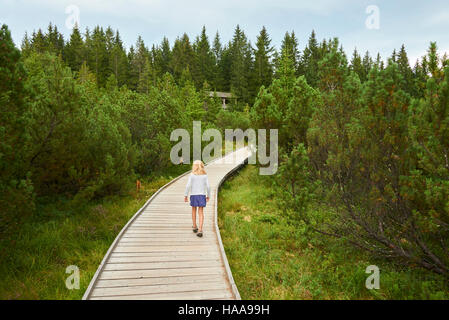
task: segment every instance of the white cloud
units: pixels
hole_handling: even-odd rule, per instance
[[[60,11],[61,15],[65,15],[65,8],[72,5],[79,6],[81,18],[84,12],[91,14],[99,14],[112,17],[110,18],[134,18],[152,21],[152,18],[157,16],[156,12],[160,11],[161,6],[164,2],[161,0],[83,0],[41,0],[37,1],[25,0],[18,0],[23,5],[37,5],[41,7],[46,7],[50,8],[54,11]],[[16,4],[18,8],[21,5]]]
[[[310,13],[319,14],[328,14],[335,10],[340,8],[350,3],[356,3],[356,0],[342,0],[338,1],[330,0],[298,1],[286,0],[279,0],[275,1],[269,0],[249,0],[245,1],[237,0],[229,0],[227,1],[221,1],[216,4],[217,7],[223,7],[232,8],[236,10],[243,9],[254,10],[258,11],[258,8],[268,8],[285,9],[298,10]],[[197,1],[199,2],[210,3],[209,1]]]
[[[25,31],[30,32],[38,28],[46,28],[49,22],[56,23],[67,38],[71,30],[64,27],[67,16],[65,9],[70,5],[77,5],[80,10],[81,29],[98,25],[119,29],[126,46],[133,44],[138,35],[142,35],[147,45],[158,42],[166,35],[171,43],[184,32],[193,37],[198,34],[204,24],[211,39],[218,30],[224,43],[232,38],[234,27],[239,24],[254,44],[255,39],[262,26],[266,26],[275,46],[279,46],[286,31],[294,30],[303,48],[312,29],[316,30],[318,39],[339,37],[348,54],[352,54],[352,49],[356,46],[361,53],[368,49],[374,57],[379,50],[383,58],[390,56],[394,48],[398,49],[404,43],[412,63],[424,53],[430,41],[435,41],[443,48],[448,48],[449,44],[444,24],[449,25],[449,6],[447,0],[437,0],[440,4],[430,5],[417,0],[412,0],[414,11],[408,10],[388,2],[379,5],[381,10],[381,29],[374,31],[365,28],[365,9],[368,4],[373,4],[380,1],[363,0],[241,0],[122,0],[1,0],[0,19],[11,27],[16,43],[20,43]]]
[[[299,1],[289,0],[280,0],[276,1],[268,0],[234,0],[222,1],[192,0],[188,1],[182,0],[77,0],[42,0],[38,1],[24,0],[18,0],[24,4],[39,4],[39,6],[47,6],[53,8],[64,8],[70,5],[75,5],[79,6],[81,10],[87,10],[91,13],[99,13],[114,16],[151,17],[171,16],[184,17],[191,19],[195,19],[196,15],[200,15],[218,16],[225,11],[228,13],[233,11],[237,13],[242,11],[255,12],[269,8],[292,10],[298,10],[307,13],[326,15],[350,3],[356,3],[356,0],[342,0],[338,1],[330,0]]]
[[[428,19],[427,23],[430,25],[440,25],[444,24],[445,25],[449,24],[449,10],[445,10],[447,11],[442,11],[438,13],[435,14]]]

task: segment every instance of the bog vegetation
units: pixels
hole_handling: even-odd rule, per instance
[[[314,232],[303,222],[293,220],[278,203],[279,191],[271,186],[271,179],[258,174],[258,169],[253,165],[249,165],[232,178],[224,183],[219,194],[219,227],[232,273],[242,299],[300,299],[426,299],[449,299],[449,285],[442,276],[422,268],[412,268],[408,266],[398,266],[394,260],[389,260],[348,244],[348,239],[324,236],[320,233]],[[306,212],[310,215],[319,216],[325,223],[333,224],[339,217],[335,208],[330,202],[316,200],[311,201]],[[367,290],[365,284],[367,277],[366,268],[371,265],[380,267],[380,289]]]
[[[318,41],[313,31],[301,53],[294,32],[286,32],[280,50],[274,50],[266,28],[262,29],[253,46],[240,27],[236,26],[233,39],[223,45],[218,32],[211,42],[204,28],[193,42],[185,33],[171,45],[166,38],[149,48],[140,37],[127,51],[117,30],[98,27],[82,32],[75,26],[69,40],[65,39],[55,26],[50,24],[46,31],[39,30],[25,36],[19,50],[14,44],[7,26],[3,25],[0,31],[0,230],[2,239],[20,228],[22,223],[36,212],[36,205],[52,197],[63,197],[76,206],[109,196],[123,194],[137,177],[150,177],[170,169],[170,132],[177,127],[191,130],[193,120],[203,120],[203,127],[279,129],[280,164],[278,173],[272,178],[278,204],[290,221],[304,223],[311,232],[344,239],[346,243],[407,266],[419,267],[444,276],[449,274],[449,65],[447,56],[439,56],[436,43],[431,43],[427,54],[411,66],[404,45],[385,61],[378,55],[374,58],[367,52],[362,56],[356,51],[348,58],[337,38]],[[326,203],[334,208],[332,224],[307,209],[312,201]],[[232,92],[238,99],[223,111],[219,99],[208,96],[209,91]]]

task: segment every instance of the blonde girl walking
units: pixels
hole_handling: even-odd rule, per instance
[[[203,210],[210,198],[210,187],[207,175],[204,168],[204,163],[200,160],[194,160],[192,168],[192,173],[189,177],[185,191],[184,200],[186,202],[188,202],[188,196],[190,192],[190,204],[192,208],[192,212],[193,232],[197,234],[198,238],[203,236],[203,229],[204,215]],[[199,230],[196,222],[196,213],[198,209],[199,221]]]

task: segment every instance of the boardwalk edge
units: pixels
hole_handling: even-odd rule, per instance
[[[81,300],[88,300],[94,288],[99,276],[103,270],[112,252],[128,228],[146,208],[158,194],[169,186],[190,173],[192,172],[189,170],[169,182],[156,191],[150,198],[128,221],[118,234],[109,248],[102,261],[97,269],[84,294]],[[215,193],[215,206],[214,211],[215,215],[214,220],[215,228],[220,249],[220,253],[233,294],[237,300],[241,299],[239,292],[233,278],[226,255],[218,226],[218,193],[220,187],[226,180],[230,176],[244,165],[248,158],[247,156],[244,160],[231,170],[225,174],[225,176],[219,181]],[[215,159],[205,165],[207,166],[223,158]],[[235,153],[242,149],[234,150]]]
[[[92,279],[90,283],[83,296],[82,300],[86,300],[89,299],[91,292],[95,285],[101,272],[102,271],[112,252],[115,248],[122,236],[135,219],[140,215],[156,196],[163,190],[175,182],[191,172],[191,170],[189,170],[169,182],[156,191],[150,198],[132,217],[126,224],[119,233],[109,248],[107,252]]]
[[[240,295],[237,287],[234,280],[227,258],[222,241],[220,231],[218,225],[218,193],[221,186],[229,177],[245,165],[249,157],[248,156],[240,163],[230,171],[219,181],[215,194],[215,218],[214,216],[215,224],[215,228],[218,240],[221,255],[223,262],[231,288],[236,300],[242,300]]]

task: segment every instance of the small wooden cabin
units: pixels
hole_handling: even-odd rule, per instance
[[[214,97],[215,96],[218,98],[222,99],[222,105],[223,109],[225,109],[227,108],[227,104],[232,100],[236,100],[238,98],[231,93],[227,92],[220,92],[210,91],[209,94],[210,97]]]

